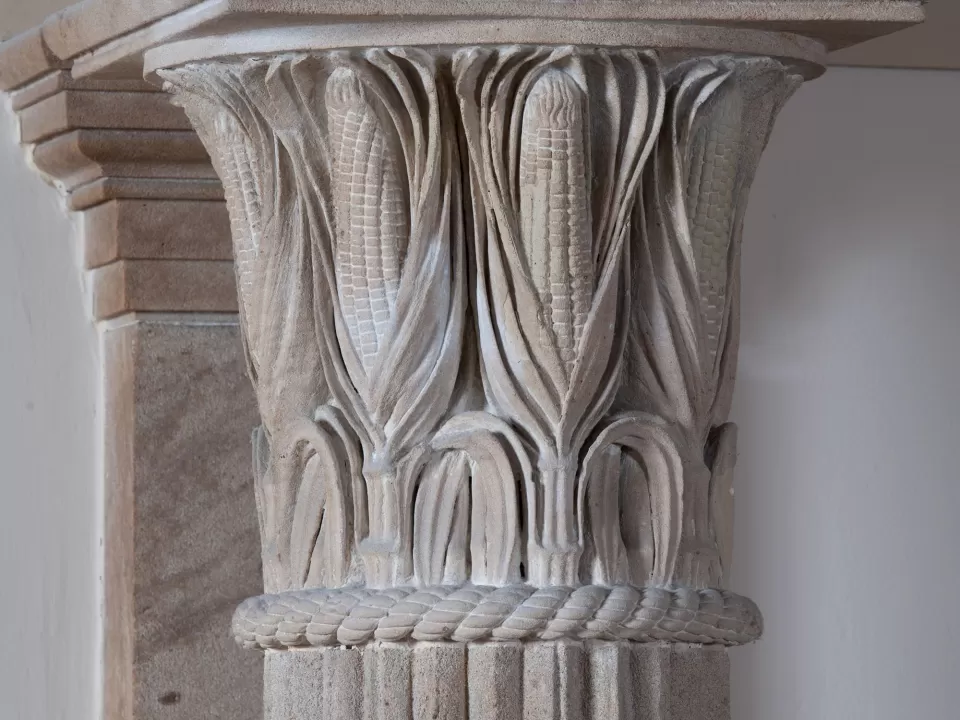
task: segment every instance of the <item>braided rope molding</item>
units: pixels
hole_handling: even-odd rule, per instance
[[[450,641],[454,642],[583,639],[742,645],[759,639],[764,625],[757,605],[747,598],[723,590],[632,586],[533,587],[518,585],[497,588],[468,585],[374,590],[361,587],[337,589],[307,589],[257,596],[244,601],[234,613],[233,630],[237,642],[244,648],[281,650],[296,647],[344,645],[355,646],[374,641]]]

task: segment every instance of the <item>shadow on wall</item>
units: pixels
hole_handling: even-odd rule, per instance
[[[739,720],[901,720],[907,717],[953,717],[956,713],[953,686],[960,671],[960,620],[947,608],[960,591],[960,572],[954,550],[960,541],[960,492],[953,455],[960,391],[955,364],[960,351],[960,283],[960,145],[955,138],[960,106],[960,73],[837,69],[799,92],[779,121],[753,190],[745,240],[741,361],[734,415],[741,427],[733,588],[757,600],[768,622],[761,644],[733,651],[733,717]]]

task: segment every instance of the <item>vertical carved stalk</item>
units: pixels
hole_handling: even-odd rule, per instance
[[[408,207],[397,166],[400,156],[397,144],[391,141],[355,70],[341,66],[331,74],[326,83],[325,98],[331,154],[332,182],[336,224],[335,271],[339,303],[351,342],[368,381],[395,319],[403,256],[408,242],[409,226]],[[369,574],[381,578],[377,583],[383,583],[395,573],[384,559],[400,555],[403,498],[394,458],[387,452],[376,452],[364,463],[371,533],[364,545]]]
[[[590,306],[594,279],[592,237],[587,199],[586,134],[582,92],[566,72],[550,68],[535,82],[524,105],[520,145],[520,242],[538,299],[541,349],[558,353],[562,372],[556,377],[558,393],[566,394]],[[574,578],[580,549],[574,505],[577,465],[574,458],[560,458],[551,453],[540,458],[540,497],[537,503],[543,510],[539,539],[534,546],[530,564],[532,581],[543,585],[553,577]]]
[[[479,206],[474,218],[478,273],[476,307],[488,403],[528,437],[536,470],[527,491],[527,575],[535,585],[580,583],[587,474],[579,463],[583,446],[611,405],[620,380],[629,288],[626,240],[637,185],[662,117],[662,86],[659,66],[651,55],[629,51],[582,53],[578,48],[539,49],[463,50],[453,60],[471,165],[472,187]]]

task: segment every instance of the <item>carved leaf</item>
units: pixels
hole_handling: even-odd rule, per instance
[[[427,464],[422,473],[416,498],[414,521],[414,577],[418,585],[434,585],[443,583],[450,565],[461,567],[465,565],[467,545],[459,533],[467,533],[463,521],[463,505],[467,502],[466,483],[468,472],[467,459],[463,453],[454,452],[440,455]],[[452,581],[462,583],[467,578],[461,577]]]
[[[252,432],[254,488],[261,542],[261,555],[265,589],[269,591],[287,587],[286,572],[282,563],[276,541],[278,520],[277,515],[282,509],[282,498],[278,497],[268,475],[270,452],[267,436],[264,428],[261,424]]]
[[[352,533],[355,509],[351,476],[359,470],[352,436],[341,434],[344,428],[339,422],[316,424],[306,421],[276,441],[277,448],[271,448],[266,433],[261,430],[255,434],[255,483],[264,549],[264,576],[268,591],[305,587],[323,584],[334,587],[345,583],[349,580],[354,540]]]
[[[517,424],[538,448],[540,481],[526,500],[534,507],[535,526],[529,529],[531,577],[537,583],[575,582],[581,544],[575,506],[578,455],[584,440],[612,403],[619,381],[625,333],[629,271],[624,248],[637,184],[660,125],[663,98],[659,67],[651,56],[633,51],[596,51],[584,56],[575,48],[473,48],[456,53],[453,68],[471,164],[477,266],[476,309],[487,398],[497,413]]]
[[[644,465],[629,452],[621,452],[622,460],[620,482],[620,524],[627,571],[627,582],[637,586],[643,586],[649,584],[654,568],[654,559],[655,553],[650,490]]]
[[[642,407],[682,425],[693,448],[702,448],[711,426],[727,418],[736,353],[738,311],[736,307],[742,219],[747,191],[777,110],[800,82],[771,60],[732,60],[708,59],[681,64],[668,79],[667,120],[645,177],[636,226],[638,234],[634,255],[635,297],[628,366],[630,380],[622,390],[620,407]]]
[[[582,468],[584,480],[581,484],[585,494],[589,479],[596,477],[597,467],[611,446],[620,446],[635,451],[642,460],[650,496],[655,558],[651,580],[656,584],[668,585],[673,581],[679,554],[684,503],[684,468],[677,438],[665,421],[658,417],[640,413],[616,416],[601,431],[586,453]]]
[[[620,480],[622,472],[620,447],[612,446],[605,449],[597,458],[590,477],[587,481],[585,501],[586,525],[584,534],[586,549],[584,558],[587,572],[592,582],[603,585],[613,585],[623,581],[625,555],[626,551],[621,534]]]
[[[532,493],[532,473],[527,453],[515,432],[504,421],[482,412],[467,412],[454,417],[439,430],[432,443],[437,450],[458,450],[467,455],[470,464],[471,532],[470,538],[471,582],[478,585],[505,585],[519,581],[520,538],[518,482]]]

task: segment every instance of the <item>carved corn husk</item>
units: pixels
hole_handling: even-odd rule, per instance
[[[495,50],[475,48],[458,52],[453,67],[471,164],[477,268],[476,307],[487,400],[497,414],[515,424],[532,446],[536,477],[527,484],[527,579],[536,584],[578,582],[582,541],[580,448],[611,404],[619,381],[630,280],[625,245],[636,187],[663,113],[659,66],[651,55],[632,51],[596,51],[585,56],[575,48],[537,49],[514,47]]]
[[[256,443],[260,451],[258,490],[268,588],[286,588],[318,581],[336,585],[358,578],[379,586],[408,581],[413,574],[414,494],[424,472],[427,479],[450,461],[431,459],[431,438],[451,409],[461,358],[466,300],[458,149],[447,89],[438,84],[434,57],[420,51],[399,49],[303,56],[189,67],[167,74],[185,106],[201,103],[215,112],[194,112],[199,127],[211,116],[220,124],[202,133],[224,179],[234,232],[244,331],[264,425]],[[318,547],[326,542],[326,527],[337,531],[344,557],[335,560]],[[358,547],[365,566],[359,567],[350,549]]]
[[[322,346],[315,326],[315,266],[312,237],[299,215],[293,156],[277,142],[270,114],[264,112],[251,91],[265,82],[266,69],[253,64],[214,64],[165,72],[165,78],[178,90],[177,100],[191,116],[223,180],[234,242],[242,327],[249,372],[255,388],[263,425],[254,435],[256,491],[263,546],[264,580],[269,591],[320,583],[338,585],[348,581],[352,574],[355,501],[350,465],[356,464],[356,440],[338,417],[328,422],[316,413],[329,394]]]
[[[736,436],[735,427],[725,423],[729,411],[738,342],[738,307],[740,242],[745,199],[775,115],[801,80],[773,60],[708,59],[682,63],[668,74],[666,119],[645,178],[634,224],[633,263],[635,294],[626,373],[615,407],[623,411],[643,410],[646,415],[624,419],[618,444],[629,446],[652,431],[669,431],[670,441],[655,451],[659,459],[667,455],[680,471],[669,485],[662,482],[666,476],[651,471],[650,452],[633,447],[644,459],[646,482],[651,487],[655,558],[650,578],[630,578],[633,582],[676,583],[698,587],[719,585],[729,565],[731,549],[732,482]],[[596,455],[603,450],[602,444],[590,450]]]

